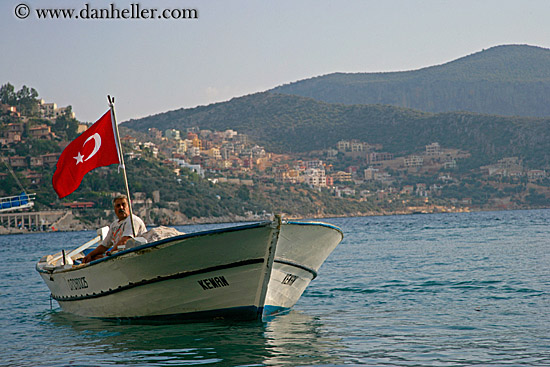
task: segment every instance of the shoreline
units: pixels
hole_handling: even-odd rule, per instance
[[[507,211],[533,210],[550,209],[546,207],[533,207],[531,208],[515,208],[511,209],[495,208],[455,208],[442,211],[440,210],[408,210],[372,212],[361,212],[341,214],[321,214],[309,216],[301,216],[282,214],[283,218],[289,220],[311,220],[335,218],[346,218],[382,216],[394,216],[409,215],[459,213],[492,212]],[[271,216],[267,217],[257,216],[243,217],[239,216],[231,217],[226,216],[222,217],[210,217],[192,218],[185,222],[172,224],[147,224],[147,227],[153,228],[161,225],[165,225],[170,227],[190,225],[211,224],[252,222],[266,220],[270,220]],[[7,228],[0,225],[0,235],[10,235],[40,233],[71,232],[84,231],[94,231],[101,227],[91,228],[75,218],[67,228],[57,228],[54,230],[45,230],[45,231],[16,228]]]

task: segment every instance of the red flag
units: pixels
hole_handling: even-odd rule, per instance
[[[52,181],[54,188],[60,199],[74,192],[79,186],[84,176],[90,171],[98,167],[120,163],[119,154],[116,142],[113,119],[109,110],[96,122],[67,146],[60,156]]]

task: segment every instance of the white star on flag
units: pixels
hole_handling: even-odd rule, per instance
[[[79,154],[75,157],[72,158],[76,159],[76,164],[83,163],[83,154],[82,156],[80,152],[77,153]]]

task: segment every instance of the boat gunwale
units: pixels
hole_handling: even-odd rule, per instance
[[[313,221],[284,221],[283,224],[303,225],[304,226],[317,226],[326,227],[335,230],[341,234],[343,240],[344,234],[342,229],[339,228],[339,227],[329,223]]]
[[[49,270],[47,270],[39,266],[42,263],[38,262],[35,269],[40,273],[44,273],[49,274],[66,272],[77,271],[89,266],[113,259],[130,253],[139,251],[144,249],[151,248],[173,241],[178,241],[191,238],[211,235],[223,233],[227,233],[244,230],[257,228],[266,227],[272,224],[272,221],[263,221],[250,224],[243,225],[209,230],[197,232],[187,233],[184,234],[166,238],[160,240],[130,248],[102,258],[94,260],[87,264],[83,264],[77,267],[65,268],[60,267]]]

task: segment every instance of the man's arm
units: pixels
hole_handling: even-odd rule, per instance
[[[98,255],[100,255],[104,253],[109,249],[102,244],[97,246],[98,247],[84,257],[83,262],[83,263],[87,263],[91,261]],[[117,244],[113,246],[112,250],[109,252],[113,252],[117,251],[118,247],[125,244],[132,237],[126,236],[125,236],[121,238]],[[106,254],[110,256],[110,253]]]
[[[91,261],[96,256],[102,254],[106,251],[107,251],[107,248],[101,244],[100,244],[92,251],[87,255],[84,257],[83,262],[83,263],[87,263]]]
[[[130,236],[124,236],[117,242],[118,243],[114,245],[112,250],[110,251],[113,252],[117,251],[118,247],[126,244],[127,241],[131,238],[133,238]]]

